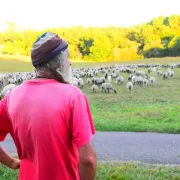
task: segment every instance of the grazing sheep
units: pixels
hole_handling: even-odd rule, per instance
[[[74,77],[72,77],[70,84],[74,86],[78,87],[78,79]]]
[[[153,70],[154,73],[156,71],[156,67],[153,67],[152,71]]]
[[[88,71],[87,76],[91,78],[95,76],[94,75],[92,72],[89,72]]]
[[[87,78],[87,84],[90,84],[91,83],[91,79],[89,78]]]
[[[101,84],[104,83],[105,83],[105,77],[101,77],[100,76]]]
[[[78,86],[81,88],[83,88],[84,82],[83,84],[83,80],[84,79],[80,78],[78,80]]]
[[[8,80],[8,84],[16,84],[16,79],[10,78]]]
[[[148,85],[148,79],[144,79],[143,82],[144,87],[146,87],[147,89]]]
[[[108,77],[108,73],[106,71],[105,75],[105,79],[109,78]]]
[[[130,74],[128,78],[128,81],[132,80],[132,78],[134,75],[135,74]]]
[[[124,77],[120,76],[116,78],[116,84],[120,84],[124,82]]]
[[[117,77],[117,72],[116,74],[115,72],[111,74],[111,78],[114,79]]]
[[[157,74],[161,76],[163,75],[163,72],[160,70],[159,71],[158,69]]]
[[[168,78],[168,73],[166,72],[164,72],[162,76],[163,76],[163,80],[164,79]]]
[[[74,86],[78,87],[78,81],[72,81],[70,84]]]
[[[141,86],[142,85],[143,85],[144,78],[141,76],[135,77],[135,78],[134,82],[135,80],[134,86],[136,84]]]
[[[133,83],[132,82],[128,82],[126,87],[127,87],[128,90],[131,95],[132,95],[133,87]]]
[[[93,92],[96,92],[98,88],[99,87],[95,84],[93,84],[92,87]]]
[[[102,93],[104,90],[106,94],[106,89],[108,92],[109,94],[109,90],[112,90],[115,94],[117,91],[113,88],[111,83],[103,83],[102,86]]]
[[[145,72],[143,71],[137,71],[136,74],[137,76],[141,76],[145,75]]]
[[[92,83],[95,83],[96,77],[93,77],[92,79]]]
[[[172,78],[174,75],[174,71],[170,70],[168,72],[168,76]]]
[[[148,79],[149,78],[147,74],[144,74],[142,77],[146,79]]]
[[[135,81],[136,77],[133,75],[131,79],[131,80],[133,84],[134,85],[135,85]]]
[[[3,89],[0,94],[1,99],[2,98],[6,95],[13,89],[17,86],[14,84],[9,84],[7,85],[3,88]]]
[[[105,77],[101,77],[99,78],[95,78],[93,82],[92,80],[93,83],[97,85],[102,85],[100,84],[105,83]]]
[[[170,76],[171,78],[174,77],[174,71],[171,71],[171,75]]]
[[[156,80],[155,77],[151,77],[150,80],[151,84],[154,85]]]
[[[108,82],[110,82],[111,84],[112,78],[109,74],[108,78]]]
[[[3,86],[3,81],[0,80],[0,90]]]
[[[152,71],[152,69],[150,67],[148,70],[148,73],[151,73]]]

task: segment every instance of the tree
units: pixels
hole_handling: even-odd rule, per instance
[[[146,58],[155,57],[163,57],[164,55],[164,50],[163,46],[161,42],[161,40],[158,40],[151,42],[145,45],[143,51],[144,51],[144,55]]]
[[[90,49],[93,45],[94,39],[90,38],[82,38],[81,40],[80,38],[80,43],[78,44],[78,48],[83,57],[91,55],[90,54]]]
[[[169,44],[169,54],[172,56],[180,56],[180,36],[177,36],[173,38]]]
[[[135,25],[128,28],[123,27],[119,27],[95,28],[91,27],[87,28],[84,28],[80,26],[68,28],[63,27],[55,28],[48,28],[38,31],[30,29],[23,30],[19,28],[16,24],[11,22],[7,23],[7,28],[4,32],[0,32],[0,42],[1,52],[11,54],[30,55],[30,51],[33,44],[36,39],[43,33],[49,31],[56,33],[67,41],[69,46],[71,59],[80,59],[84,60],[105,61],[121,60],[132,59],[140,59],[144,57],[150,58],[152,57],[175,56],[180,55],[179,51],[180,23],[180,15],[171,15],[173,16],[166,17],[160,16],[151,20],[150,22],[139,25]]]
[[[162,44],[164,48],[164,54],[166,57],[169,53],[169,44],[170,42],[173,38],[173,36],[166,36],[162,38],[161,41]]]

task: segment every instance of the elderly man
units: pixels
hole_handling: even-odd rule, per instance
[[[92,138],[95,133],[95,129],[91,114],[90,108],[86,96],[77,88],[69,84],[71,73],[71,63],[69,59],[68,43],[64,40],[54,33],[47,32],[42,35],[33,45],[31,52],[32,63],[36,70],[37,78],[26,81],[14,89],[3,98],[0,103],[0,141],[3,141],[8,133],[10,133],[17,148],[18,155],[20,160],[12,158],[0,147],[0,162],[11,168],[16,169],[20,167],[19,180],[91,180],[95,179],[96,171],[96,153],[92,143]]]

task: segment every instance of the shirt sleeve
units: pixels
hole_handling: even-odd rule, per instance
[[[86,97],[82,95],[76,98],[73,103],[71,121],[71,131],[72,133],[73,141],[76,145],[78,149],[90,141],[95,133],[95,128],[90,109],[88,101]]]
[[[1,100],[0,103],[0,141],[3,141],[7,135],[9,132],[10,134],[10,129],[11,127],[10,122],[5,110],[5,98]]]

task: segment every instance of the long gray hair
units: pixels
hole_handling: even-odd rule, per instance
[[[54,79],[59,82],[64,83],[69,83],[71,76],[71,68],[68,63],[69,63],[67,57],[67,50],[66,50],[62,52],[53,59],[50,61],[37,66],[35,72],[36,73],[36,77],[34,78],[41,78]]]

